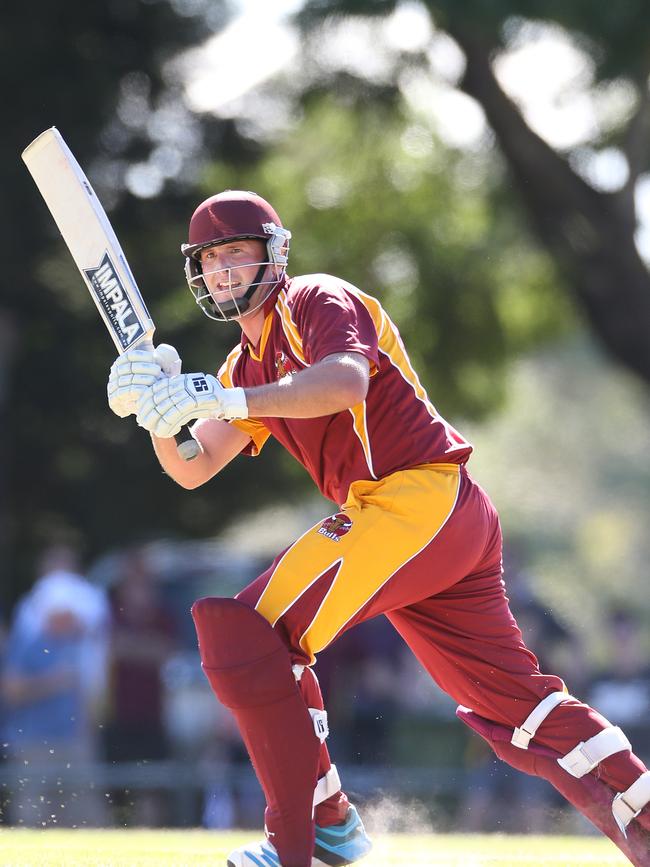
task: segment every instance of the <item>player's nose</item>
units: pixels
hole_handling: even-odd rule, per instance
[[[204,268],[204,273],[212,278],[213,282],[226,284],[230,282],[232,273],[230,268],[225,263],[214,260],[216,261],[211,262],[208,268]]]

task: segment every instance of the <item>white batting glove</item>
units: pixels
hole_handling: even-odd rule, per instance
[[[147,389],[140,399],[137,410],[137,424],[159,437],[168,438],[179,432],[183,425],[198,418],[243,419],[249,417],[244,388],[224,388],[214,376],[201,373],[192,373],[160,379]]]
[[[116,359],[111,367],[107,388],[109,406],[116,415],[123,418],[136,413],[139,399],[146,390],[162,377],[178,375],[181,370],[181,360],[176,349],[168,344],[161,344],[155,348],[132,348]]]

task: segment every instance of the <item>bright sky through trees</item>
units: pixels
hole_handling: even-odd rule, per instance
[[[515,37],[508,51],[497,60],[496,69],[500,83],[519,106],[531,128],[558,150],[584,146],[577,169],[598,190],[612,191],[620,188],[627,180],[628,166],[623,154],[614,147],[593,151],[588,144],[617,119],[628,115],[634,108],[633,90],[618,82],[594,90],[592,61],[560,27],[533,22]],[[486,131],[484,113],[475,101],[454,88],[464,66],[463,55],[447,34],[433,32],[428,13],[419,3],[407,0],[391,16],[364,24],[357,21],[334,23],[327,52],[333,64],[365,71],[369,75],[381,75],[382,52],[419,51],[426,47],[434,75],[410,76],[402,85],[406,98],[418,113],[427,113],[441,138],[449,145],[462,148],[480,147]],[[238,0],[239,12],[227,27],[192,54],[191,74],[188,78],[188,93],[194,109],[236,116],[247,93],[276,74],[289,68],[298,56],[299,41],[288,20],[302,5],[301,0],[261,3],[251,0]],[[636,239],[641,254],[650,262],[650,179],[644,178],[638,183],[636,197],[640,225]]]

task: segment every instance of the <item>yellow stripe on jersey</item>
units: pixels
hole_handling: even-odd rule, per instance
[[[302,341],[299,331],[292,318],[290,310],[286,300],[286,291],[282,290],[277,297],[276,308],[280,315],[282,327],[286,338],[294,355],[303,365],[308,366],[305,358]]]
[[[366,400],[350,408],[349,411],[353,418],[353,424],[354,430],[361,443],[370,473],[375,480],[377,477],[374,471],[371,448],[366,419]]]
[[[282,557],[272,574],[255,608],[273,626],[321,576],[334,569],[336,573],[313,618],[300,639],[300,644],[313,662],[317,653],[328,645],[348,622],[360,611],[398,570],[423,550],[443,528],[453,511],[460,486],[460,466],[453,464],[431,464],[394,473],[377,481],[360,480],[352,484],[342,512],[351,522],[351,527],[336,540],[318,531],[323,528],[318,524],[305,533]]]
[[[246,433],[252,439],[251,456],[257,456],[270,436],[270,432],[262,422],[254,418],[231,420],[230,424]]]
[[[233,387],[233,383],[232,374],[237,361],[242,353],[241,345],[238,345],[229,353],[225,361],[218,372],[217,377],[221,384],[225,387]]]
[[[437,413],[419,379],[417,374],[412,366],[398,331],[376,299],[367,295],[355,287],[347,286],[350,291],[363,303],[373,320],[378,337],[379,351],[388,356],[391,362],[398,370],[407,383],[411,385],[416,395],[425,405],[431,417],[437,417]]]
[[[264,353],[271,329],[273,318],[273,311],[270,311],[265,318],[259,344],[259,354],[256,354],[251,344],[249,344],[249,353],[253,359],[259,362],[262,360]]]
[[[253,418],[233,420],[230,423],[251,437],[252,443],[251,456],[257,456],[260,452],[271,433],[262,422]],[[233,371],[237,361],[240,357],[242,353],[242,348],[240,344],[230,352],[218,373],[218,378],[222,385],[228,388],[233,387]]]

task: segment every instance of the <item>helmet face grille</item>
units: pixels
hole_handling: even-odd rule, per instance
[[[205,280],[205,275],[198,261],[188,258],[186,262],[186,273],[188,284],[196,302],[208,317],[217,321],[231,321],[260,308],[265,302],[279,282],[282,275],[277,278],[275,268],[271,273],[268,279],[264,279],[270,262],[253,262],[249,264],[257,267],[256,275],[244,293],[237,296],[234,291],[241,285],[233,280],[233,274],[238,268],[223,268],[208,272],[221,275],[219,295],[228,292],[229,294],[219,300],[210,292]],[[256,291],[261,286],[266,287],[251,308],[251,302]]]
[[[269,240],[266,245],[268,257],[264,262],[252,261],[245,266],[257,266],[257,273],[245,293],[236,297],[234,289],[238,286],[233,279],[233,273],[238,268],[228,267],[204,272],[201,260],[191,256],[185,259],[185,274],[188,285],[196,302],[208,317],[217,321],[229,321],[253,312],[261,307],[284,277],[289,248],[290,232],[284,229],[279,229],[276,237]],[[220,273],[220,286],[230,290],[230,297],[217,299],[210,291],[205,279],[206,273]],[[265,286],[267,291],[261,292],[252,308],[251,301],[255,291],[261,286]],[[278,247],[277,256],[273,247]],[[223,291],[221,287],[219,294]]]

